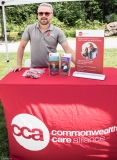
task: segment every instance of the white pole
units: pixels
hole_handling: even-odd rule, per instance
[[[1,2],[2,6],[3,20],[4,30],[5,42],[6,46],[5,44],[6,48],[6,54],[8,67],[8,73],[10,70],[10,66],[9,62],[8,49],[7,39],[6,30],[6,24],[5,11],[4,3],[6,2],[3,1]]]

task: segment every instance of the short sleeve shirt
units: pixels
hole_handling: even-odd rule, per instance
[[[49,53],[56,53],[57,51],[57,45],[58,43],[61,44],[67,41],[65,36],[62,30],[59,28],[51,24],[48,30],[43,33],[42,34],[39,28],[38,23],[34,23],[36,24],[29,25],[25,30],[22,36],[22,39],[26,41],[30,41],[31,51],[31,67],[48,67],[49,63]]]

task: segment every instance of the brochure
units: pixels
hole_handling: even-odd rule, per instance
[[[71,54],[67,53],[63,53],[62,55],[61,53],[61,62],[60,73],[61,75],[70,76],[71,62]]]
[[[59,75],[59,53],[49,53],[49,75],[50,75],[54,76]]]

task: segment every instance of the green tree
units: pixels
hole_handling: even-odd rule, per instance
[[[76,2],[64,2],[56,3],[52,6],[54,6],[54,14],[59,20],[63,22],[68,26],[73,26],[75,25],[75,21],[77,21],[79,19],[85,20],[86,19],[86,15],[87,15],[85,11],[85,3],[87,2],[81,1],[83,2],[78,1]]]
[[[37,9],[38,5],[36,4],[31,4],[27,5],[23,5],[7,6],[6,9],[6,21],[12,24],[12,23],[15,24],[19,25],[24,24],[22,23],[28,19],[30,19],[30,15],[32,15],[32,14],[36,16],[37,16]]]
[[[97,20],[102,21],[103,19],[102,4],[102,3],[97,0],[90,0],[92,1],[87,1],[85,5],[85,11],[87,14],[87,19],[92,20],[92,21]]]
[[[116,20],[117,10],[117,0],[91,0],[89,1],[75,1],[57,2],[51,2],[54,8],[54,16],[57,18],[66,25],[70,27],[74,27],[76,23],[79,19],[82,24],[82,25],[86,23],[89,20],[93,22],[95,20],[101,22],[107,22],[106,16],[110,15],[112,14],[114,18],[110,20],[114,21],[113,20],[113,19]],[[34,20],[37,19],[37,9],[39,4],[28,4],[26,5],[21,5],[9,6],[5,7],[6,13],[6,19],[9,24],[13,24],[21,26],[21,25],[25,23],[25,26],[27,22],[30,23],[32,22],[32,18],[34,15]]]

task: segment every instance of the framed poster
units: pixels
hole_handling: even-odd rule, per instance
[[[101,74],[103,73],[103,69],[104,45],[104,30],[77,30],[76,33],[76,71],[80,72],[84,72],[91,73]]]

